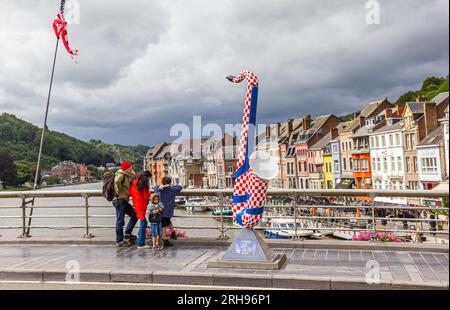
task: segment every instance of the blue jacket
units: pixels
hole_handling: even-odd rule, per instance
[[[175,206],[176,195],[182,191],[182,187],[180,186],[169,186],[161,190],[160,190],[159,186],[155,186],[154,190],[156,194],[158,194],[160,198],[161,202],[164,206],[163,218],[170,218],[174,216],[174,212]]]

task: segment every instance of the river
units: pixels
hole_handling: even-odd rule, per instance
[[[33,215],[32,226],[85,226],[85,221],[84,217],[85,209],[80,207],[84,205],[84,198],[37,198],[35,204],[37,206],[58,207],[56,208],[35,208]],[[91,226],[102,225],[115,226],[115,208],[103,198],[89,198],[90,205],[97,206],[112,206],[105,208],[90,208],[90,215],[95,216],[89,219]],[[85,229],[75,228],[51,228],[35,229],[31,228],[30,234],[34,237],[79,237],[85,235]],[[174,218],[173,222],[175,226],[211,226],[220,227],[220,221],[210,218]],[[8,226],[22,226],[22,219],[0,218],[0,234],[3,238],[12,238],[17,237],[22,234],[22,229],[5,229],[1,227]],[[21,216],[21,211],[19,207],[21,204],[21,199],[0,199],[0,216]],[[100,190],[103,183],[92,183],[54,188],[48,190],[54,191],[79,190]],[[220,233],[217,229],[211,230],[192,230],[184,229],[190,237],[218,237]],[[114,237],[114,228],[100,228],[98,229],[91,229],[90,233],[99,237]],[[78,218],[39,218],[48,215],[57,216],[81,216]],[[193,215],[184,210],[176,209],[175,216]],[[211,212],[196,212],[195,215],[211,215]],[[17,209],[2,209],[6,206],[17,206]],[[226,233],[230,236],[235,236],[236,231],[230,231]],[[71,206],[78,206],[81,208],[71,208]],[[109,216],[107,217],[94,217],[96,216]]]

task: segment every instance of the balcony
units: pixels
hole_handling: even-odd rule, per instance
[[[322,179],[324,178],[324,174],[323,173],[313,172],[315,173],[310,173],[309,175],[310,179]]]
[[[351,152],[352,155],[366,154],[371,152],[370,151],[369,147],[361,147],[363,148],[353,149]]]

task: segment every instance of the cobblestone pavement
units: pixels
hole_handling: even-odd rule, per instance
[[[53,270],[66,271],[66,262],[75,261],[79,264],[81,271],[110,271],[126,273],[151,272],[177,272],[185,274],[217,273],[222,274],[263,275],[278,275],[296,277],[328,277],[364,281],[371,267],[378,265],[382,281],[393,281],[410,282],[415,284],[439,283],[448,285],[449,277],[449,258],[448,253],[443,253],[349,250],[305,249],[276,249],[276,252],[285,253],[288,258],[287,264],[279,271],[213,269],[206,268],[208,260],[226,249],[218,246],[211,247],[179,246],[165,249],[161,252],[153,252],[147,249],[127,248],[117,248],[113,246],[102,245],[0,245],[0,270]]]

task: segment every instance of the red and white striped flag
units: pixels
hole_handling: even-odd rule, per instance
[[[62,39],[64,45],[68,53],[72,55],[72,56],[76,56],[78,55],[78,51],[79,50],[70,48],[68,40],[67,26],[67,22],[64,17],[64,12],[65,0],[62,0],[60,10],[57,15],[53,23],[53,28],[55,32],[57,39]]]

